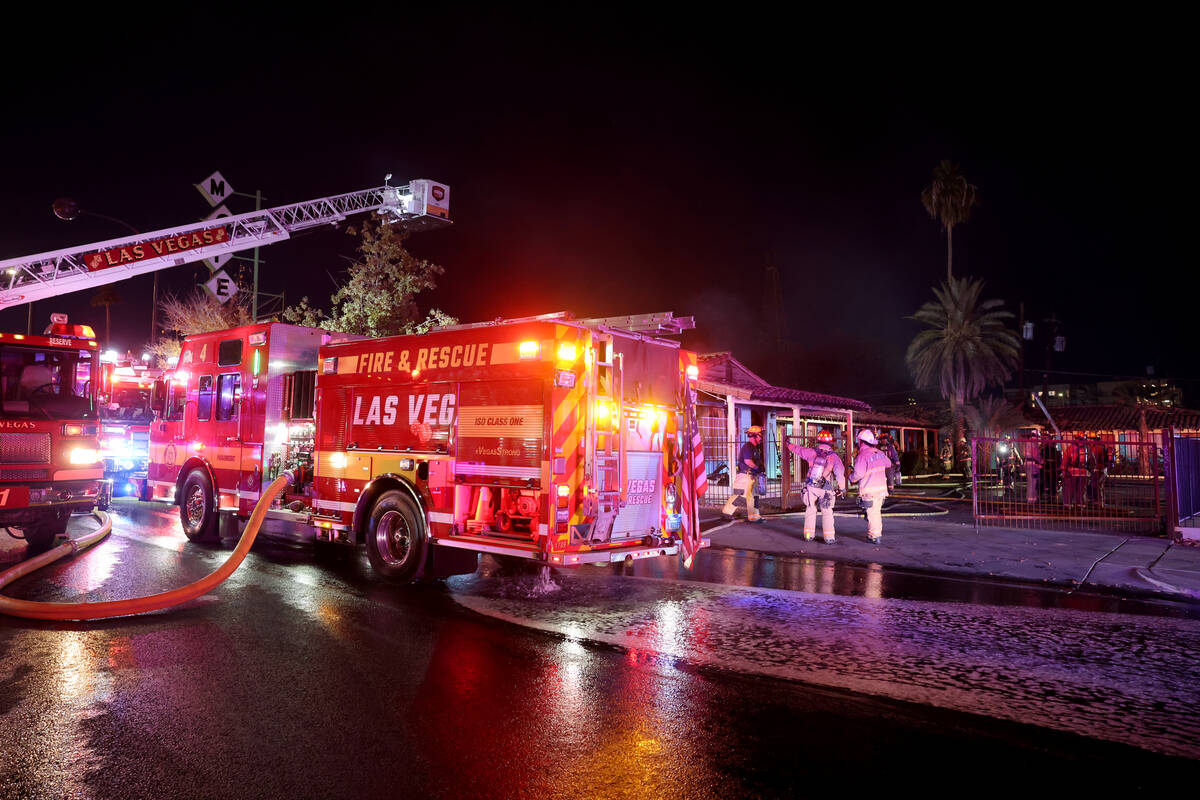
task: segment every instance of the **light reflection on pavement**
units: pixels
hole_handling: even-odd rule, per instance
[[[539,576],[492,576],[484,572],[448,580],[455,599],[467,608],[494,618],[563,636],[569,642],[586,640],[699,665],[780,678],[1017,721],[1141,747],[1166,754],[1200,758],[1200,692],[1191,676],[1200,657],[1200,620],[1125,614],[1097,614],[1071,609],[955,604],[664,581],[563,569],[553,575],[558,591],[538,590]]]

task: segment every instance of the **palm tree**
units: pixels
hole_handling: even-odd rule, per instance
[[[110,342],[110,309],[111,305],[122,302],[122,299],[116,291],[112,284],[106,284],[100,288],[98,292],[91,297],[90,304],[93,308],[103,306],[105,310],[105,333],[104,342],[106,350],[109,346]]]
[[[964,413],[967,424],[974,436],[997,438],[1029,423],[1020,407],[1009,402],[1002,397],[989,396],[980,399],[976,404],[964,406]]]
[[[938,388],[949,402],[955,445],[963,438],[963,405],[991,385],[1003,386],[1018,362],[1020,342],[1016,332],[1006,327],[1006,321],[1014,316],[1004,309],[1002,300],[981,300],[984,281],[970,278],[951,279],[934,289],[936,301],[925,302],[911,318],[928,327],[916,335],[907,349],[905,360],[918,389]]]
[[[964,414],[967,425],[973,436],[991,439],[1000,437],[1028,423],[1020,407],[1009,402],[1002,397],[988,396],[979,399],[976,403],[964,407]],[[992,443],[984,443],[980,450],[980,456],[984,464],[992,464]]]
[[[968,221],[973,206],[977,205],[977,187],[967,182],[964,176],[960,173],[958,165],[944,158],[934,170],[932,182],[921,194],[922,204],[932,218],[940,222],[947,235],[947,280],[952,280],[952,235],[954,226]]]

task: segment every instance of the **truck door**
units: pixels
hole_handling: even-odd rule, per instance
[[[149,473],[149,480],[175,482],[180,467],[187,459],[187,441],[184,434],[185,416],[187,412],[187,384],[184,378],[178,375],[170,375],[165,382],[165,401],[162,414],[152,424]]]
[[[195,425],[195,440],[204,444],[204,456],[214,470],[217,486],[221,492],[230,492],[241,488],[242,477],[241,473],[242,453],[240,408],[243,382],[242,369],[242,341],[240,337],[218,342],[215,363],[198,364],[196,382],[197,398],[194,415],[186,414],[185,423]]]

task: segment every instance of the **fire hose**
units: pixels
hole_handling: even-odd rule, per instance
[[[172,607],[204,595],[226,580],[240,565],[251,548],[264,518],[274,499],[293,478],[286,472],[270,484],[259,499],[234,550],[222,565],[208,575],[182,587],[152,595],[122,600],[87,602],[47,602],[22,600],[0,595],[0,613],[24,618],[52,620],[91,620],[133,615]],[[78,539],[70,540],[36,557],[30,559],[0,574],[0,591],[10,583],[67,555],[79,552],[104,539],[111,530],[112,520],[105,512],[94,511],[94,515],[101,521],[101,528]]]

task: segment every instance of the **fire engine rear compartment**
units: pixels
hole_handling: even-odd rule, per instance
[[[354,523],[360,495],[373,491],[367,476],[389,475],[410,481],[421,495],[432,541],[438,545],[570,564],[677,553],[678,541],[664,530],[664,472],[679,420],[682,377],[676,343],[617,333],[599,336],[584,326],[539,322],[376,341],[336,344],[322,348],[318,390],[317,525],[327,524],[326,537]],[[488,347],[489,360],[470,369],[453,369],[455,359],[466,360]],[[417,370],[413,355],[418,345],[427,345],[430,354]],[[448,351],[452,369],[444,371]],[[524,348],[536,356],[525,361]]]

